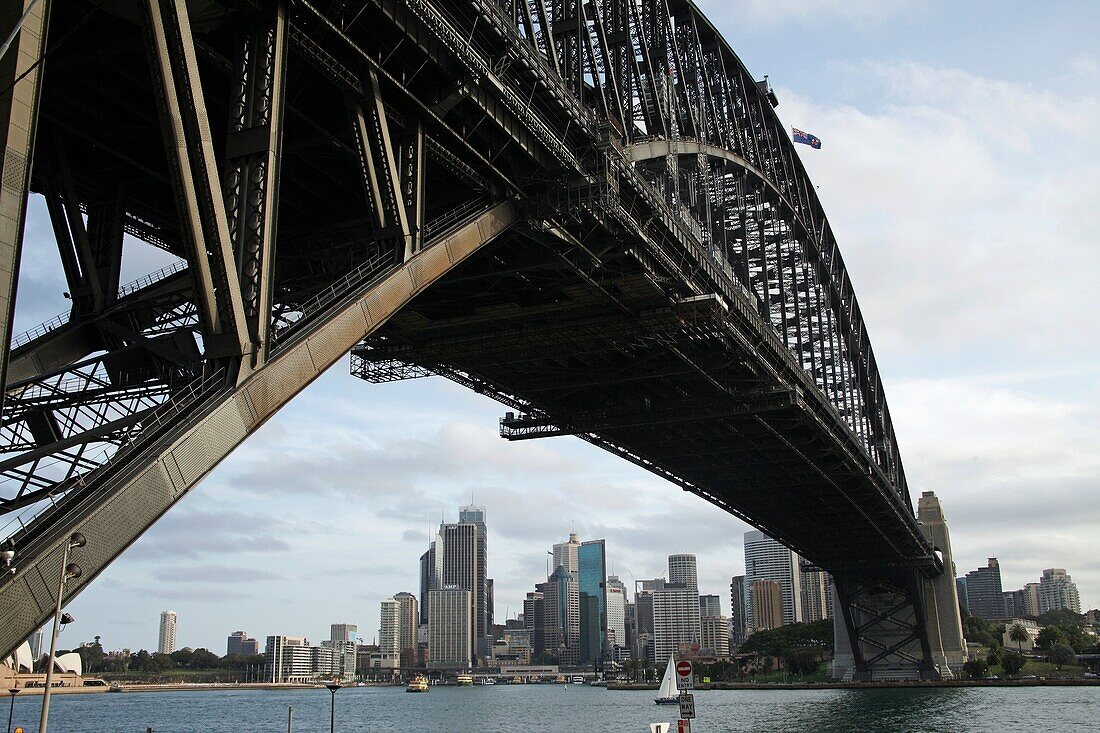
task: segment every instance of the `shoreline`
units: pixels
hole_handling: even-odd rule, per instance
[[[881,689],[982,687],[1100,686],[1100,679],[1078,678],[1052,678],[1054,679],[988,680],[933,680],[919,681],[891,680],[852,682],[787,682],[761,683],[743,682],[717,683],[697,687],[694,691],[751,690],[849,689],[854,690]],[[612,691],[657,690],[659,686],[650,684],[633,684],[623,685],[609,684],[607,689]]]

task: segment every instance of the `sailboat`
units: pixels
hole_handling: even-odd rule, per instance
[[[674,656],[670,656],[661,683],[658,696],[655,700],[656,704],[679,704],[678,697],[679,693],[677,689],[675,677],[675,661]]]

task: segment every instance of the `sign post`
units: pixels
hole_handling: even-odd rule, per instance
[[[678,726],[677,733],[691,733],[691,725],[690,720],[686,719],[679,719],[678,722]]]
[[[683,693],[679,696],[680,718],[683,719],[693,719],[696,717],[695,712],[694,696],[688,693]]]
[[[682,691],[694,689],[694,683],[693,666],[692,662],[685,660],[677,661],[675,668],[677,679],[677,689]]]

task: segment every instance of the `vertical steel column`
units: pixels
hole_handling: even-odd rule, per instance
[[[4,350],[0,357],[0,384],[5,384],[11,338],[36,129],[41,92],[43,65],[41,61],[45,52],[50,0],[40,0],[23,19],[31,0],[19,2],[8,0],[0,4],[0,37],[6,38],[22,19],[22,26],[0,63],[0,88],[6,90],[0,98],[0,344]],[[0,392],[0,405],[4,396]]]
[[[277,1],[243,33],[240,42],[226,145],[225,197],[230,238],[236,258],[242,290],[242,300],[252,347],[252,367],[258,366],[266,361],[269,349],[281,157],[286,57],[287,53],[285,4]]]

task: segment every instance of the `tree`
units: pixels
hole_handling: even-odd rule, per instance
[[[1001,652],[997,649],[993,649],[987,654],[986,661],[989,667],[993,667],[999,665],[1001,662]]]
[[[820,649],[812,647],[795,647],[785,651],[782,657],[783,663],[791,674],[805,675],[815,673],[819,666],[819,659]]]
[[[983,679],[988,675],[989,666],[985,660],[977,659],[964,663],[963,668],[969,678],[974,679]]]
[[[1002,655],[1001,662],[1001,666],[1004,672],[1010,676],[1019,674],[1026,664],[1027,660],[1021,653],[1011,651],[1007,651]]]
[[[1018,645],[1018,651],[1022,653],[1022,643],[1026,641],[1030,641],[1030,636],[1023,624],[1015,623],[1009,631],[1009,639],[1017,643]]]
[[[1047,626],[1040,630],[1036,642],[1039,647],[1046,649],[1052,649],[1055,644],[1066,644],[1066,636],[1060,627],[1054,626]]]
[[[1068,609],[1056,609],[1043,614],[1036,618],[1042,626],[1058,626],[1081,625],[1084,621],[1086,617],[1082,614],[1078,614]]]
[[[1072,664],[1076,661],[1076,657],[1072,648],[1067,644],[1059,642],[1054,644],[1050,649],[1049,658],[1050,662],[1057,665],[1059,672],[1064,664]]]

